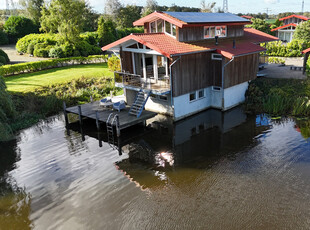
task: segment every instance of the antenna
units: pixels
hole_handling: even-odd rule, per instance
[[[223,0],[223,12],[226,13],[228,12],[228,0]]]
[[[302,14],[304,14],[304,0],[302,2]]]

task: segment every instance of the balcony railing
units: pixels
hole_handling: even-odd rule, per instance
[[[118,87],[131,88],[150,90],[154,92],[162,93],[171,91],[170,90],[170,79],[168,76],[164,76],[160,77],[156,80],[155,78],[149,77],[145,79],[145,78],[141,77],[141,75],[132,74],[127,72],[116,72],[118,71],[114,72],[115,82]]]

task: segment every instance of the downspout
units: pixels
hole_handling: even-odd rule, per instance
[[[222,66],[222,111],[224,108],[224,71],[225,67],[233,61],[235,57],[233,56],[232,55],[232,59],[228,62]]]
[[[175,60],[173,61],[169,67],[170,75],[170,90],[171,94],[170,92],[171,96],[171,105],[173,108],[173,117],[175,117],[174,104],[173,96],[172,85],[172,67],[180,58],[181,60],[181,56],[180,56]]]

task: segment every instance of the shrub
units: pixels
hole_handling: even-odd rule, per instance
[[[80,33],[80,37],[81,37],[83,41],[85,41],[91,45],[97,46],[98,44],[98,33],[96,32],[86,32],[81,34]]]
[[[21,16],[10,16],[4,25],[4,31],[7,33],[9,40],[10,43],[14,43],[20,38],[28,34],[35,33],[39,32],[38,31],[38,28],[32,20],[28,18]]]
[[[5,64],[7,64],[6,61],[5,57],[1,56],[0,57],[0,63]]]
[[[72,44],[66,43],[60,46],[63,51],[65,57],[76,56],[76,55],[74,55],[73,56],[74,49]],[[79,56],[81,55],[77,55],[78,56]]]
[[[281,58],[275,57],[268,57],[268,63],[283,64],[285,64],[285,60]]]
[[[33,54],[35,55],[33,56],[42,57],[48,57],[49,55],[49,49],[47,48],[35,48]]]
[[[267,43],[266,46],[266,50],[267,48],[266,54],[270,56],[290,57],[298,57],[302,56],[302,50],[303,50],[310,47],[310,42],[308,42],[297,40],[292,40],[289,44],[288,42],[285,46],[281,41],[271,42]]]
[[[53,47],[55,48],[51,48],[49,51],[49,57],[56,58],[61,58],[65,57],[64,53],[61,47]]]
[[[0,32],[0,45],[5,45],[9,43],[7,34],[3,31],[1,29]]]
[[[120,61],[118,57],[114,55],[108,59],[108,68],[112,71],[119,71],[121,70]]]
[[[0,50],[0,56],[2,56],[6,59],[6,63],[9,63],[10,61],[10,60],[7,54],[1,49]]]
[[[52,45],[56,45],[58,36],[54,34],[29,34],[18,40],[18,41],[16,44],[16,48],[18,52],[28,53],[27,52],[27,50],[30,43],[32,43],[35,45],[42,43],[46,45],[44,46]],[[43,48],[45,47],[40,47]]]
[[[27,52],[28,54],[32,54],[32,56],[34,51],[35,45],[32,41],[28,46],[27,48]]]

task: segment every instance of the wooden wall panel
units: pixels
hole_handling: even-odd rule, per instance
[[[227,37],[239,37],[244,35],[244,26],[242,25],[239,25],[235,26],[228,26],[227,29]]]
[[[222,61],[211,60],[211,54],[212,53],[208,52],[201,53],[181,56],[181,58],[173,65],[172,70],[172,84],[173,96],[179,96],[187,93],[214,85],[221,86],[221,75]]]
[[[258,53],[256,54],[252,54],[235,58],[232,62],[227,65],[224,70],[224,88],[226,88],[252,80],[256,78],[257,73],[258,69],[259,55]],[[229,59],[225,59],[225,63],[229,62]]]
[[[132,56],[131,52],[129,52],[121,51],[120,54],[121,54],[122,66],[122,70],[128,72],[133,73]]]

